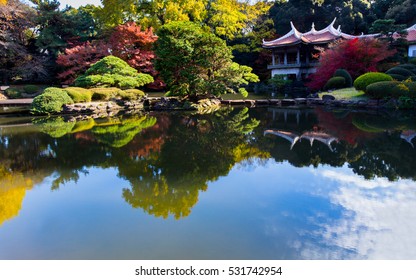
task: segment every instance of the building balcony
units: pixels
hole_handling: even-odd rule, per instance
[[[277,69],[283,69],[298,68],[302,69],[303,68],[314,68],[318,66],[320,64],[317,62],[313,62],[305,63],[307,62],[299,63],[290,63],[290,62],[286,64],[276,64],[268,65],[268,69],[270,70]]]

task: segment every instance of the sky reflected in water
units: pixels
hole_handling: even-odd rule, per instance
[[[231,121],[227,117],[211,121],[205,117],[200,117],[156,115],[156,126],[130,129],[132,122],[121,120],[109,127],[99,122],[101,141],[96,141],[90,130],[53,138],[39,132],[11,133],[3,128],[0,144],[1,164],[0,175],[0,259],[416,259],[416,191],[415,174],[408,171],[414,166],[414,161],[403,163],[411,166],[397,166],[395,158],[385,150],[380,154],[377,149],[379,138],[401,144],[397,147],[413,157],[415,151],[392,130],[375,135],[359,135],[366,141],[353,143],[340,139],[333,146],[333,152],[322,144],[303,141],[291,149],[291,142],[262,134],[267,129],[289,130],[298,127],[298,135],[320,123],[315,118],[302,128],[292,123],[276,121],[270,112],[250,112],[249,119],[233,112]],[[113,131],[123,131],[129,141],[114,137]],[[27,143],[21,154],[14,148],[23,141]],[[125,145],[113,148],[111,140]],[[379,166],[380,157],[389,169]],[[246,121],[254,118],[259,121],[254,125]],[[18,157],[30,157],[18,164]],[[204,164],[190,163],[190,157]],[[184,150],[181,142],[192,141],[183,145],[191,148]],[[212,160],[204,159],[210,155]]]

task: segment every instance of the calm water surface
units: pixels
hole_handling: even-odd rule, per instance
[[[208,115],[181,113],[151,113],[146,115],[70,122],[62,118],[48,119],[0,118],[0,259],[416,259],[416,116],[408,113],[390,112],[366,114],[343,111],[332,112],[321,109],[280,109],[267,108],[254,110],[242,109],[227,109]]]

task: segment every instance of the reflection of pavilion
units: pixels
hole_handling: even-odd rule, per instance
[[[412,142],[412,141],[416,136],[416,131],[412,130],[406,130],[408,131],[403,131],[400,136],[400,138],[404,140],[409,143],[413,148],[414,146]]]
[[[306,139],[310,141],[311,146],[313,145],[314,141],[318,141],[325,144],[332,151],[334,150],[333,149],[331,145],[333,141],[337,142],[338,140],[337,138],[329,134],[322,132],[308,131],[299,136],[295,133],[286,131],[276,130],[266,130],[263,135],[271,134],[275,135],[291,142],[291,145],[290,149],[292,150],[295,144],[303,139]]]
[[[313,112],[313,110],[312,109],[298,108],[276,108],[270,107],[272,108],[268,108],[268,112],[272,112],[273,120],[277,120],[279,115],[283,115],[284,121],[286,123],[288,122],[288,118],[292,116],[296,117],[296,123],[299,124],[301,119],[301,115],[308,119],[309,113]]]

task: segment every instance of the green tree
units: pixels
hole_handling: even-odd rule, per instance
[[[153,77],[147,74],[140,73],[135,69],[129,66],[126,62],[119,58],[112,56],[107,56],[94,64],[87,70],[85,74],[78,77],[75,81],[75,85],[81,87],[109,87],[113,86],[125,89],[141,87],[146,84],[153,82]]]
[[[244,89],[239,89],[239,85],[258,81],[258,77],[251,73],[251,68],[237,64],[232,62],[232,56],[231,51],[226,45],[224,41],[210,32],[203,29],[196,24],[189,22],[173,22],[163,26],[158,32],[159,39],[156,44],[156,51],[157,59],[155,65],[161,76],[166,83],[171,95],[177,95],[187,97],[212,94],[218,96],[225,93],[239,91],[245,94]]]

